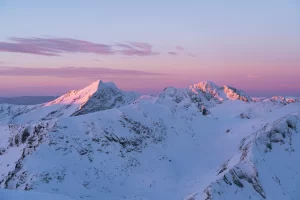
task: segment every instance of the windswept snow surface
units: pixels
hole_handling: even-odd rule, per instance
[[[72,200],[72,199],[64,195],[51,194],[35,192],[22,191],[12,190],[8,190],[0,189],[0,196],[2,200]]]
[[[297,160],[300,142],[298,136],[300,129],[299,119],[300,105],[299,100],[290,98],[252,99],[243,91],[227,86],[220,87],[209,81],[200,82],[185,89],[169,87],[156,97],[146,95],[141,97],[133,92],[123,92],[112,83],[97,81],[86,88],[68,93],[49,103],[32,106],[1,105],[0,110],[0,178],[1,188],[66,195],[75,200],[96,200],[100,199],[123,200],[154,200],[167,199],[190,200],[215,199],[219,200],[262,199],[299,199],[299,181],[298,170],[300,166]]]

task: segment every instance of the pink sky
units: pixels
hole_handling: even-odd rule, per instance
[[[190,52],[182,47],[178,48],[174,45],[173,50],[177,55],[169,54],[167,51],[156,55],[143,56],[113,55],[100,55],[80,53],[64,53],[59,56],[45,56],[20,53],[4,53],[0,54],[1,61],[0,66],[0,96],[41,95],[60,95],[72,89],[79,89],[84,87],[94,81],[100,79],[104,81],[112,81],[116,83],[119,88],[126,90],[134,90],[144,93],[158,93],[167,86],[185,87],[203,80],[210,80],[220,85],[230,85],[243,90],[254,96],[287,95],[300,96],[300,83],[299,76],[300,72],[299,63],[299,58],[295,55],[291,54],[287,55],[266,56],[262,57],[258,51],[256,55],[243,54],[239,55],[232,53],[206,52],[194,51],[196,56],[190,56]]]
[[[244,60],[246,63],[227,61],[223,63],[218,61],[212,62],[202,61],[198,58],[186,56],[177,56],[171,59],[169,54],[154,58],[119,58],[111,60],[103,58],[102,62],[97,60],[74,62],[73,68],[41,67],[39,61],[34,67],[18,68],[13,66],[0,68],[1,77],[0,82],[0,91],[3,96],[36,95],[60,95],[72,89],[80,89],[98,79],[105,81],[112,81],[116,83],[119,88],[126,90],[135,90],[144,93],[158,93],[164,88],[168,86],[183,87],[187,87],[192,84],[204,80],[210,80],[215,82],[220,85],[231,85],[243,90],[255,96],[286,95],[298,95],[300,82],[298,77],[300,73],[296,63],[291,63],[287,67],[284,62],[270,63],[269,61],[253,62]],[[84,62],[86,67],[81,68]],[[125,70],[123,65],[128,65]],[[114,66],[114,68],[107,68],[110,66]],[[66,66],[72,66],[71,63]],[[70,61],[62,61],[67,63]]]
[[[3,24],[0,34],[0,96],[41,95],[60,95],[72,89],[80,89],[98,79],[115,82],[122,90],[136,90],[143,93],[158,93],[167,86],[185,87],[203,80],[209,80],[221,85],[229,85],[245,91],[254,96],[262,96],[283,95],[300,96],[300,20],[299,4],[295,1],[265,1],[255,0],[247,2],[234,1],[226,2],[201,1],[193,0],[188,3],[181,1],[163,1],[154,0],[146,4],[140,1],[114,3],[109,1],[105,3],[96,0],[91,4],[82,3],[82,1],[72,1],[72,6],[66,1],[53,0],[46,3],[41,1],[30,2],[0,1],[0,17]]]

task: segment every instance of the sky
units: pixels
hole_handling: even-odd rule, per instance
[[[0,96],[47,95],[60,95],[72,89],[81,89],[97,79],[115,82],[119,88],[126,90],[135,90],[142,93],[157,94],[167,86],[185,87],[203,80],[209,80],[221,85],[229,85],[243,90],[253,96],[271,96],[275,95],[292,96],[300,96],[300,0],[259,0],[243,1],[237,0],[217,1],[193,0],[186,1],[178,0],[154,0],[148,1],[130,0],[126,1],[116,0],[105,1],[93,0],[86,1],[78,0],[53,0],[49,1],[31,0],[0,0]]]

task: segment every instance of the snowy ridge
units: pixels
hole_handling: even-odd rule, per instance
[[[6,123],[11,120],[11,118],[19,116],[19,115],[24,114],[30,112],[30,111],[38,108],[42,106],[36,105],[32,105],[34,106],[29,105],[29,106],[18,105],[4,104],[0,104],[0,119],[1,121],[5,121]]]
[[[209,108],[217,105],[222,103],[227,100],[240,100],[246,102],[252,102],[251,98],[242,91],[228,86],[224,86],[222,87],[218,86],[212,82],[208,81],[203,81],[196,84],[192,85],[188,88],[184,89],[180,89],[172,87],[166,88],[158,97],[157,103],[160,103],[188,109],[192,106],[197,108],[201,112],[205,115],[209,115]]]
[[[290,97],[275,96],[271,98],[270,97],[270,101],[277,103],[283,104],[286,105],[290,103],[300,102],[300,100],[298,98]]]
[[[281,104],[286,105],[290,103],[293,103],[300,102],[300,99],[296,97],[288,97],[278,96],[274,96],[270,98],[252,98],[252,101],[257,102],[273,102],[275,104]]]
[[[251,102],[252,100],[250,96],[249,96],[244,92],[235,88],[228,86],[221,86],[223,87],[218,86],[212,82],[208,81],[203,81],[201,82],[200,82],[191,86],[190,85],[190,90],[197,93],[199,90],[206,94],[206,96],[209,100],[212,99],[216,101],[218,103],[222,102],[225,100],[239,100],[247,102]]]

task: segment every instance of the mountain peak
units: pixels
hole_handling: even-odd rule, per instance
[[[219,86],[213,82],[211,81],[201,81],[198,83],[194,84],[190,86],[190,89],[195,88],[202,90],[204,92],[210,92],[215,91],[221,88],[219,87],[221,86]]]
[[[208,95],[208,99],[210,99],[212,98],[216,100],[216,102],[222,102],[225,100],[241,100],[247,102],[248,102],[252,101],[250,97],[244,92],[235,88],[228,86],[225,85],[221,87],[211,81],[202,81],[200,82],[190,86],[190,90],[195,93],[200,90],[201,91],[207,95]]]
[[[99,90],[107,89],[111,88],[109,89],[118,89],[118,87],[114,84],[116,83],[110,82],[103,82],[103,81],[99,79],[83,89],[81,90],[93,91],[95,92]]]
[[[101,80],[97,80],[84,88],[79,90],[73,90],[64,95],[61,96],[55,100],[47,104],[47,105],[52,104],[68,104],[73,103],[80,104],[84,103],[94,94],[100,91],[106,90],[110,90],[115,91],[119,90],[116,85],[112,82],[106,82],[106,83]]]
[[[199,86],[209,88],[220,88],[220,86],[219,86],[215,83],[212,81],[207,80],[203,81],[200,81],[198,84]]]
[[[51,102],[45,104],[45,106],[58,105],[64,105],[68,108],[72,109],[71,115],[80,115],[98,111],[105,110],[130,104],[138,98],[138,94],[135,93],[125,92],[121,90],[112,82],[104,82],[101,80],[97,80],[86,87],[80,90],[73,90]]]

